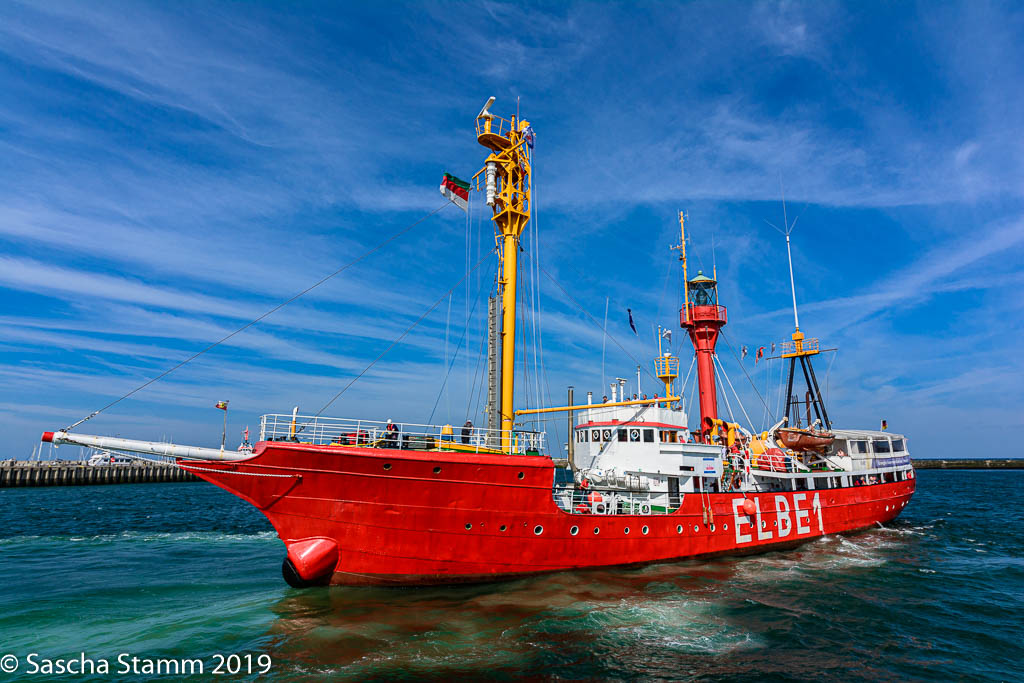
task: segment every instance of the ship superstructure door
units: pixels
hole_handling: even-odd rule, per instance
[[[669,506],[674,509],[679,507],[681,503],[679,484],[679,477],[668,477],[668,486]]]

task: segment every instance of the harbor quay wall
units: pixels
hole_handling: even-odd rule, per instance
[[[913,459],[912,463],[915,469],[1024,469],[1024,458],[998,459]]]
[[[70,486],[133,483],[160,483],[200,481],[196,476],[173,465],[138,462],[126,465],[89,466],[84,463],[39,461],[35,462],[7,460],[0,462],[0,487]]]

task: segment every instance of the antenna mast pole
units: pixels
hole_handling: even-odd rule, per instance
[[[787,225],[787,232],[785,233],[789,265],[789,269],[794,317],[796,330],[799,331],[799,323],[795,293],[795,286],[791,250],[790,237],[790,233]]]

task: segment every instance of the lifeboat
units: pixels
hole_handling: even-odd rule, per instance
[[[785,447],[796,452],[811,451],[822,451],[832,444],[835,438],[833,433],[829,431],[793,428],[779,428],[777,432],[777,437]]]

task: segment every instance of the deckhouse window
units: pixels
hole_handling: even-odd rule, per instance
[[[905,448],[903,439],[894,439],[892,442],[892,448],[893,452],[904,452]]]
[[[617,433],[617,438],[620,443],[628,442],[628,430],[623,428],[617,430],[618,434]]]
[[[650,443],[654,442],[654,429],[643,429],[643,441],[646,443]]]
[[[888,439],[874,439],[873,442],[873,449],[875,453],[890,453],[890,444]]]
[[[863,454],[868,453],[868,442],[863,440],[855,440],[850,442],[850,448],[852,453]]]
[[[612,437],[612,430],[608,429],[604,429],[602,433],[602,440],[605,441],[610,441]]]
[[[588,430],[579,430],[577,434],[578,436],[578,442],[583,443],[587,442],[588,438]]]
[[[601,432],[602,431],[594,429],[592,433],[592,441],[596,443],[602,442],[601,441]]]
[[[666,430],[660,432],[660,439],[662,442],[673,443],[677,443],[677,432],[672,430]]]

